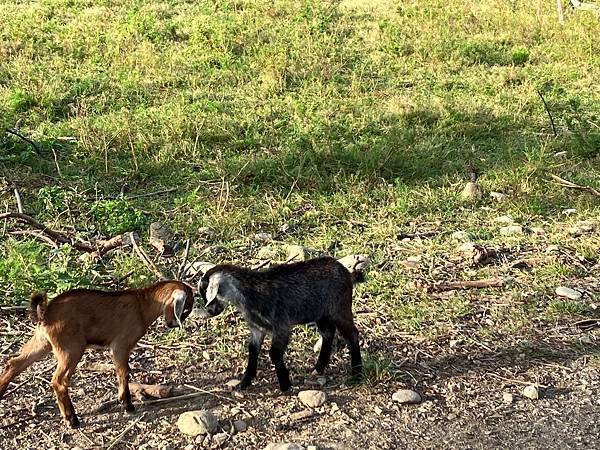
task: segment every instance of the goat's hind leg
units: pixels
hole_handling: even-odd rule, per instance
[[[332,351],[333,342],[335,335],[335,324],[329,319],[322,319],[316,322],[320,334],[322,338],[320,353],[314,369],[318,374],[322,374],[329,363]]]
[[[53,348],[58,364],[57,368],[52,379],[52,386],[55,392],[59,408],[62,416],[72,429],[79,427],[80,423],[69,395],[68,388],[70,384],[70,380],[74,373],[77,365],[81,358],[86,345],[81,345],[81,347],[77,346],[70,348],[67,347]]]
[[[48,354],[51,350],[51,346],[40,328],[37,328],[32,338],[23,346],[19,355],[10,359],[7,363],[5,370],[0,376],[0,399],[2,399],[7,390],[9,383],[17,376],[35,362],[40,360]]]
[[[273,334],[271,347],[269,353],[272,363],[274,364],[280,388],[284,392],[290,389],[291,385],[288,368],[286,368],[283,357],[287,348],[289,340],[289,330],[279,330],[277,333]]]
[[[259,354],[263,343],[265,334],[260,330],[256,328],[250,328],[251,334],[250,340],[248,346],[248,358],[247,367],[240,383],[240,389],[245,389],[250,386],[257,373],[258,361]]]

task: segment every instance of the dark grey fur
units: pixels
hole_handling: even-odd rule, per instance
[[[359,345],[359,335],[354,323],[352,311],[352,297],[353,283],[362,281],[362,274],[352,274],[341,264],[329,256],[301,262],[281,265],[265,270],[253,270],[233,265],[218,265],[210,269],[201,280],[199,290],[206,303],[206,309],[213,316],[219,315],[230,302],[243,314],[251,333],[247,368],[240,384],[241,389],[248,387],[256,375],[258,355],[266,333],[272,334],[272,344],[269,354],[275,368],[281,390],[286,392],[291,386],[288,372],[283,359],[292,327],[298,324],[316,323],[322,338],[322,347],[314,369],[321,374],[329,362],[336,328],[345,340],[350,350],[353,376],[358,376],[363,369]]]

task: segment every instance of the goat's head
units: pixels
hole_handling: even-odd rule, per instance
[[[226,306],[230,303],[238,304],[243,297],[238,287],[239,283],[235,277],[229,273],[216,270],[211,270],[203,276],[198,285],[198,290],[204,301],[206,311],[213,317],[222,313]]]
[[[192,288],[185,284],[184,284],[172,290],[170,297],[165,304],[164,315],[166,325],[171,328],[177,326],[182,327],[182,323],[190,314],[194,306],[194,294]]]

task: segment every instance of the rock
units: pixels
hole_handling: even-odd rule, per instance
[[[558,252],[560,252],[560,249],[558,245],[550,245],[546,248],[545,252],[548,254]]]
[[[576,214],[577,210],[573,208],[569,208],[562,211],[563,214],[568,215]]]
[[[375,406],[373,409],[374,411],[377,415],[381,415],[383,412],[383,411],[379,406]]]
[[[468,201],[470,202],[480,200],[484,194],[483,190],[480,185],[475,182],[468,182],[461,193],[461,197],[464,201]]]
[[[494,222],[501,224],[510,224],[514,223],[514,219],[509,215],[502,215],[504,216],[500,216],[494,219]]]
[[[263,242],[271,241],[273,238],[272,234],[264,232],[259,232],[254,235],[254,238],[256,241]]]
[[[566,158],[567,154],[567,151],[558,151],[560,152],[556,152],[553,156],[557,159],[562,159]]]
[[[186,435],[195,436],[213,433],[216,431],[218,424],[216,417],[208,410],[198,410],[196,411],[187,411],[180,415],[177,421],[177,425],[180,431]]]
[[[408,260],[402,261],[401,260],[401,264],[406,268],[412,269],[420,267],[419,266],[419,262],[417,261],[413,261],[406,259]]]
[[[213,240],[216,235],[216,234],[215,230],[210,227],[199,227],[197,231],[198,235],[199,235],[206,240]]]
[[[290,414],[290,418],[294,421],[302,420],[313,416],[314,414],[313,410],[306,409],[305,410],[301,410],[301,411]]]
[[[508,199],[508,195],[498,192],[490,192],[490,194],[489,194],[491,198],[499,202],[503,202],[507,200]]]
[[[267,445],[264,449],[265,450],[304,450],[304,447],[302,445],[295,443],[272,443]]]
[[[204,319],[212,317],[205,309],[200,307],[195,307],[190,314],[190,317]]]
[[[237,388],[241,382],[242,381],[237,379],[234,379],[227,381],[225,384],[228,388],[233,389]]]
[[[210,262],[200,261],[196,261],[198,262],[188,263],[185,271],[186,275],[191,276],[202,275],[216,265]]]
[[[591,233],[595,230],[596,226],[593,222],[587,221],[582,221],[577,223],[571,227],[567,230],[570,235],[575,236],[579,236],[584,234]]]
[[[460,344],[460,340],[453,339],[449,341],[449,344],[450,348],[455,348]]]
[[[505,391],[502,395],[503,402],[506,404],[510,404],[513,403],[514,399],[514,398],[513,394],[506,392]]]
[[[160,222],[154,222],[150,224],[149,231],[149,243],[155,248],[164,256],[173,256],[174,254],[172,243],[174,236],[173,231],[166,225]]]
[[[531,227],[531,232],[536,235],[540,236],[545,235],[545,231],[543,228],[539,227]]]
[[[556,288],[555,293],[559,296],[568,298],[572,300],[578,300],[582,297],[582,293],[576,290],[567,287],[561,286]]]
[[[212,440],[216,445],[220,446],[226,442],[229,438],[229,437],[228,433],[223,432],[214,435]]]
[[[257,255],[257,259],[270,260],[277,259],[278,254],[277,253],[276,249],[274,249],[271,245],[267,245],[267,246],[262,247],[258,250]]]
[[[500,228],[500,233],[503,235],[516,235],[523,234],[523,227],[519,225],[511,225],[504,227]]]
[[[474,238],[474,236],[470,233],[463,231],[454,231],[451,236],[455,241],[462,242],[471,242]]]
[[[244,432],[247,430],[247,424],[245,421],[241,420],[237,420],[233,422],[233,427],[235,431],[235,432],[239,433]]]
[[[339,407],[336,402],[332,402],[331,407],[330,414],[335,414],[335,413],[340,411]]]
[[[298,392],[298,397],[301,402],[307,406],[315,408],[322,406],[327,400],[327,396],[324,391],[316,390],[306,390]]]
[[[325,385],[327,381],[326,377],[318,377],[317,380],[317,382],[321,387]]]
[[[392,400],[402,404],[414,404],[421,403],[422,399],[420,394],[414,391],[406,389],[401,389],[397,391],[392,395]]]
[[[289,244],[285,246],[286,256],[286,261],[295,262],[299,261],[303,261],[309,259],[319,256],[320,252],[316,249],[308,248],[298,245]]]
[[[307,446],[306,450],[318,450],[318,447],[315,445],[311,445]]]
[[[186,450],[193,450],[195,449],[195,445],[193,444],[189,444],[183,449]]]
[[[530,399],[535,400],[539,399],[539,393],[538,388],[534,385],[529,385],[524,388],[522,392],[523,396]]]

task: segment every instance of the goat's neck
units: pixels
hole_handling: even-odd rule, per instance
[[[138,297],[138,299],[140,306],[140,312],[147,329],[158,317],[164,313],[165,303],[161,297],[157,292],[143,290]]]

